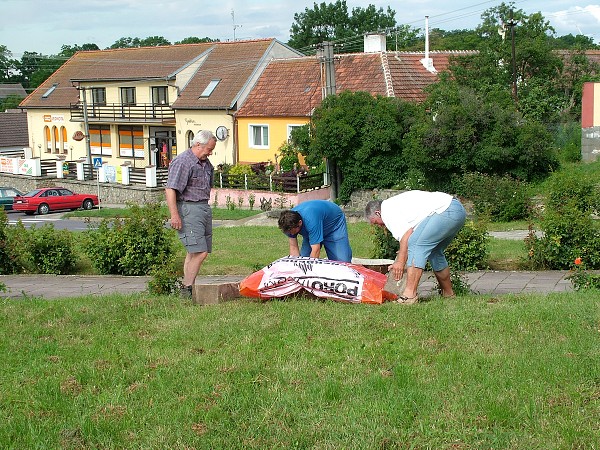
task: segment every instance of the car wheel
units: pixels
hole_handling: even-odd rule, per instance
[[[83,201],[82,208],[85,210],[89,210],[93,209],[93,201],[89,199],[87,199]]]
[[[47,204],[43,203],[38,206],[38,214],[43,215],[47,214],[50,210],[49,206]]]

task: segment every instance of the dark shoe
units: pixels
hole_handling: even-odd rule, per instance
[[[189,286],[182,286],[180,289],[180,297],[186,299],[191,299],[192,297],[192,287],[191,285]]]

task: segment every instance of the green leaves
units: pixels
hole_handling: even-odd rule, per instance
[[[327,97],[320,107],[315,110],[312,131],[312,139],[308,152],[312,159],[327,158],[338,165],[342,173],[342,179],[339,195],[340,202],[346,202],[353,190],[392,186],[399,183],[403,165],[402,138],[415,118],[416,106],[395,98],[375,97],[366,92],[350,92],[346,91],[334,96]]]
[[[158,204],[149,204],[142,207],[131,205],[131,217],[121,219],[103,220],[97,228],[90,228],[86,233],[86,243],[85,250],[96,270],[101,274],[142,275],[148,274],[153,266],[161,264],[173,254],[174,250],[173,233],[164,226],[164,218]]]
[[[320,44],[324,41],[349,42],[338,49],[342,53],[362,51],[362,40],[357,41],[356,37],[366,32],[396,27],[395,12],[388,6],[386,11],[382,8],[376,9],[373,4],[365,8],[355,7],[349,15],[346,0],[338,0],[334,3],[314,3],[313,9],[305,8],[303,12],[294,14],[294,21],[290,29],[290,39],[288,43],[291,47],[304,51],[312,46]],[[357,43],[352,45],[353,41]]]

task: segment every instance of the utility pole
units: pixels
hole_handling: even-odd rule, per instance
[[[91,149],[89,127],[88,114],[87,105],[86,92],[87,88],[78,88],[82,90],[83,113],[84,121],[84,129],[86,145],[86,161],[89,165],[92,162],[91,157]]]
[[[508,23],[510,27],[511,31],[511,37],[512,59],[512,91],[513,99],[515,103],[518,101],[517,88],[516,63],[515,37],[515,27],[516,23],[513,19],[513,11],[511,8],[510,13],[510,19]]]
[[[325,88],[323,91],[323,99],[328,96],[336,94],[335,67],[334,64],[333,43],[329,41],[324,41],[322,45],[323,47],[323,55],[321,59],[322,73],[324,72],[325,76]],[[334,161],[327,159],[327,168],[331,189],[331,200],[335,201],[338,196],[338,190],[341,183],[341,174],[337,165]]]

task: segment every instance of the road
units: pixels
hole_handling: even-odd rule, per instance
[[[24,213],[15,211],[7,211],[8,221],[9,225],[15,225],[20,219],[25,227],[26,228],[30,228],[31,226],[40,227],[47,223],[52,223],[55,229],[61,230],[80,231],[88,230],[88,224],[85,220],[79,219],[63,219],[62,217],[65,212],[51,212],[46,215],[33,215],[29,216]]]

